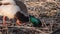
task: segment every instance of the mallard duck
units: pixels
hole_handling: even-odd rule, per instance
[[[29,20],[28,17],[23,13],[27,11],[27,9],[24,3],[20,1],[16,0],[18,1],[12,0],[1,0],[0,4],[1,2],[0,7],[0,15],[3,16],[3,25],[6,26],[6,20],[5,20],[7,16],[9,19],[13,19],[16,18],[16,23],[17,25],[21,25],[21,22],[27,22]]]

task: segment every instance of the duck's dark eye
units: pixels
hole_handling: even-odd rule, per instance
[[[10,3],[5,3],[2,5],[10,5]]]

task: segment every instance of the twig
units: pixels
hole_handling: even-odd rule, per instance
[[[8,26],[9,29],[9,27],[14,28],[22,28],[34,30],[41,33],[46,34],[48,34],[40,30],[35,28],[36,27],[32,27],[22,26]]]

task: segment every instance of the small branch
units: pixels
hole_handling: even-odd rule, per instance
[[[41,33],[46,34],[48,34],[40,30],[35,28],[36,27],[32,27],[22,26],[8,26],[8,28],[21,28],[30,29]]]

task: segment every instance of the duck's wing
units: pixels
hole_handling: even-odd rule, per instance
[[[18,5],[21,10],[20,12],[27,16],[28,16],[28,11],[26,5],[22,2],[18,0],[14,0],[16,4],[17,5]]]

